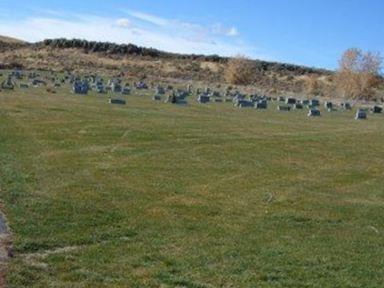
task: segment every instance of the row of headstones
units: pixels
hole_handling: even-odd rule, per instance
[[[3,82],[2,85],[5,89],[13,89],[16,85],[15,81],[12,79],[21,80],[27,76],[31,83],[20,83],[18,87],[26,89],[30,87],[30,85],[34,87],[47,86],[50,81],[53,88],[59,88],[63,84],[68,83],[72,85],[72,91],[77,94],[87,94],[90,89],[98,93],[105,93],[109,92],[125,94],[126,95],[130,94],[132,89],[129,84],[122,85],[120,78],[114,78],[108,81],[108,84],[104,84],[104,79],[96,75],[88,75],[80,77],[72,73],[67,72],[63,77],[55,76],[47,77],[46,81],[42,80],[40,74],[35,72],[30,72],[26,75],[20,70],[15,70],[9,74],[8,80]],[[165,94],[165,91],[172,91],[173,87],[169,85],[165,88],[159,85],[156,88],[156,95],[161,95]],[[139,90],[144,89],[148,89],[148,85],[142,81],[134,82],[132,87]],[[220,92],[211,90],[209,87],[206,87],[203,93],[210,96],[221,97]],[[188,85],[187,89],[188,93],[192,93],[192,85]],[[197,94],[201,93],[201,89],[199,88],[195,90]]]
[[[268,101],[276,100],[281,102],[285,102],[286,105],[278,105],[277,108],[280,111],[289,111],[292,109],[303,109],[305,106],[309,108],[308,117],[316,117],[321,115],[321,111],[317,108],[320,106],[320,102],[318,99],[304,100],[298,100],[294,98],[286,98],[284,97],[274,98],[263,96],[259,96],[249,97],[251,98],[246,100],[244,96],[239,95],[233,99],[235,107],[241,107],[239,108],[249,107],[253,107],[257,109],[267,109],[268,105]],[[356,111],[355,118],[358,119],[367,119],[367,111],[369,110],[373,113],[377,114],[382,113],[383,109],[381,106],[375,105],[369,109],[365,109],[361,108]],[[324,107],[329,111],[334,111],[335,105],[329,101],[324,102]],[[344,102],[340,104],[342,109],[346,110],[350,110],[353,108],[349,102]]]

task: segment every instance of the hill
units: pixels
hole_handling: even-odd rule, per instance
[[[0,56],[0,68],[13,68],[18,67],[26,69],[35,69],[59,71],[67,70],[82,73],[92,73],[96,72],[110,74],[122,73],[128,77],[149,78],[156,80],[172,79],[178,81],[198,81],[218,85],[225,84],[224,73],[229,58],[212,55],[189,55],[169,53],[150,48],[145,48],[130,44],[122,45],[105,42],[97,42],[74,39],[70,40],[64,39],[49,39],[33,44],[2,37],[5,39]],[[253,84],[268,92],[291,92],[298,93],[302,91],[308,77],[313,77],[319,80],[326,87],[333,72],[327,70],[282,63],[278,63],[258,60],[252,60],[252,66]]]
[[[8,49],[12,49],[25,47],[29,44],[28,43],[22,40],[6,36],[1,36],[0,34],[0,52],[6,51]]]

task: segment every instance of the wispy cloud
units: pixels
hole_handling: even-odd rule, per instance
[[[125,28],[129,28],[133,26],[132,22],[130,22],[132,21],[126,18],[121,18],[117,20],[116,21],[117,26]]]
[[[269,58],[258,50],[255,46],[249,45],[239,38],[239,31],[234,27],[225,27],[219,23],[206,26],[177,19],[168,19],[142,12],[132,11],[125,13],[125,17],[117,18],[88,15],[81,15],[60,13],[60,18],[55,11],[46,11],[40,15],[16,21],[0,19],[0,35],[7,35],[20,38],[29,41],[38,41],[48,38],[56,38],[60,37],[71,38],[79,38],[97,41],[107,41],[119,43],[131,43],[142,46],[155,48],[171,52],[180,53],[209,54],[217,54],[225,56],[230,56],[238,54],[245,54],[257,58]]]
[[[153,24],[158,26],[163,27],[167,26],[169,23],[169,21],[167,19],[154,15],[137,11],[126,11],[129,15],[137,19]]]
[[[212,25],[211,30],[213,34],[219,35],[223,35],[231,37],[235,37],[239,35],[238,29],[237,28],[233,26],[229,28],[225,27],[224,27],[222,23],[216,23]]]

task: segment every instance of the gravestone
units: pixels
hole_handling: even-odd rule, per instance
[[[362,109],[358,109],[356,113],[355,118],[356,120],[360,120],[367,119],[367,115],[366,111],[365,111]]]
[[[36,87],[41,86],[46,86],[47,84],[46,82],[40,79],[33,79],[31,83],[32,85]]]
[[[106,92],[106,90],[104,86],[105,85],[96,85],[95,90],[97,93],[102,94]]]
[[[333,103],[328,101],[324,103],[324,107],[329,111],[329,110],[332,111],[333,107]]]
[[[305,99],[301,101],[301,104],[306,106],[310,104],[310,101],[306,99]]]
[[[157,86],[156,90],[156,94],[160,95],[164,95],[165,93],[165,89],[161,86]]]
[[[126,103],[126,101],[122,99],[114,99],[110,98],[109,101],[110,104],[125,105]]]
[[[280,111],[290,111],[291,109],[291,107],[290,106],[282,105],[278,105],[277,109]]]
[[[148,89],[148,85],[142,81],[138,82],[136,85],[136,89],[142,90],[144,89]]]
[[[131,91],[132,90],[128,87],[124,87],[123,89],[122,87],[121,93],[124,95],[130,95]]]
[[[292,105],[296,104],[297,100],[294,98],[286,98],[286,104]]]
[[[379,106],[376,105],[372,107],[371,110],[372,113],[377,114],[382,113],[383,108]]]
[[[21,89],[28,89],[29,87],[29,85],[25,83],[20,83],[19,86]]]
[[[197,101],[201,104],[204,104],[210,102],[210,97],[208,95],[204,94],[200,94],[198,97]]]
[[[341,106],[344,110],[351,110],[352,108],[351,104],[348,102],[343,102],[342,101]]]
[[[307,115],[309,117],[317,117],[321,115],[320,110],[316,109],[310,109]]]
[[[122,88],[121,84],[117,81],[113,81],[111,85],[111,91],[114,93],[121,93],[122,89]]]
[[[267,102],[266,100],[263,100],[259,101],[255,104],[255,108],[258,109],[267,109]]]
[[[13,82],[11,77],[10,76],[6,79],[8,80],[3,81],[1,85],[1,88],[7,90],[13,90],[15,86],[14,82]]]
[[[241,108],[254,107],[254,103],[251,101],[247,100],[243,99],[245,100],[238,100],[236,104],[234,105],[237,107]]]
[[[319,100],[315,99],[311,99],[309,102],[309,105],[312,107],[316,107],[320,106],[320,104]]]
[[[156,93],[153,97],[153,100],[156,101],[161,101],[161,95],[157,94]]]
[[[88,94],[89,87],[87,82],[85,81],[75,81],[73,84],[72,89],[75,94],[84,94],[82,95]]]

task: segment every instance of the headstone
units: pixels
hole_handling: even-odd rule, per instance
[[[10,75],[7,79],[8,80],[3,81],[1,85],[1,88],[7,90],[13,90],[15,86],[14,81],[13,83],[12,79]]]
[[[310,101],[306,99],[305,99],[301,101],[301,104],[306,106],[310,104]]]
[[[254,103],[251,101],[247,100],[243,99],[245,100],[238,100],[235,104],[235,106],[241,108],[254,107]]]
[[[164,95],[165,93],[165,89],[161,86],[157,86],[156,89],[156,94],[160,95]]]
[[[95,90],[97,93],[102,94],[106,92],[106,90],[104,86],[105,85],[100,84],[102,85],[96,85]]]
[[[33,79],[31,83],[32,85],[36,87],[39,86],[46,86],[47,84],[46,82],[40,79]]]
[[[258,109],[267,109],[267,101],[265,100],[261,100],[259,101],[255,104],[255,108]]]
[[[204,93],[205,94],[201,94],[199,95],[197,100],[200,104],[204,104],[210,102],[210,97]]]
[[[142,81],[138,82],[136,85],[136,89],[140,89],[138,90],[144,89],[148,89],[148,88],[147,84]]]
[[[312,107],[316,107],[320,106],[320,104],[319,100],[315,99],[311,99],[309,102],[309,105]]]
[[[371,110],[372,113],[377,114],[382,113],[383,108],[379,106],[376,105],[372,107]]]
[[[111,85],[111,91],[114,93],[121,93],[122,89],[121,84],[117,81],[113,81]]]
[[[294,104],[293,108],[297,110],[299,109],[303,109],[303,104],[299,103],[295,103],[297,104]]]
[[[324,103],[324,105],[325,109],[332,111],[333,107],[333,103],[328,101]]]
[[[362,109],[358,109],[356,113],[355,118],[357,120],[367,119],[367,115],[366,111],[365,111]]]
[[[291,109],[291,107],[290,106],[282,105],[278,105],[277,109],[280,111],[290,111]]]
[[[114,99],[110,98],[109,101],[110,104],[125,105],[126,103],[126,101],[122,99]]]
[[[20,83],[19,86],[21,89],[28,89],[29,87],[29,85],[25,83]]]
[[[173,94],[169,95],[166,101],[165,101],[166,103],[177,104],[187,104],[187,102],[184,98],[180,98],[175,92]]]
[[[89,87],[87,82],[85,81],[75,81],[73,84],[72,89],[75,94],[88,94]]]
[[[341,105],[342,108],[346,110],[351,110],[352,108],[351,104],[348,102],[342,102]]]
[[[123,89],[122,87],[121,93],[124,95],[129,95],[131,93],[131,89],[128,87],[124,87]]]
[[[153,97],[153,100],[156,101],[161,101],[161,95],[157,94],[156,93]]]
[[[292,105],[296,104],[297,100],[294,98],[286,98],[286,104]]]
[[[311,109],[310,109],[307,115],[309,117],[317,117],[321,115],[320,110],[313,108]]]

